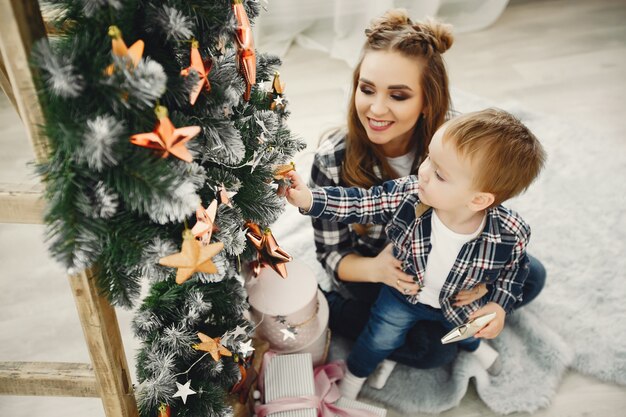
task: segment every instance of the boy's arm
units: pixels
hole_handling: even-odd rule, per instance
[[[311,218],[313,229],[317,258],[337,286],[341,286],[341,282],[345,277],[339,274],[339,264],[344,263],[344,259],[349,255],[357,257],[357,243],[348,225],[342,223],[332,222],[317,218]],[[332,172],[332,167],[327,166],[326,161],[318,155],[316,155],[312,165],[309,183],[309,188],[338,185]]]
[[[521,269],[528,268],[529,260],[526,251],[528,240],[527,238],[521,240],[516,244],[510,261],[503,269],[499,276],[495,281],[493,285],[493,289],[490,295],[490,301],[494,302],[500,305],[506,313],[509,313],[517,302],[521,300],[524,281],[526,280],[527,274],[519,273]]]
[[[345,223],[378,224],[386,224],[411,187],[406,187],[415,181],[409,178],[385,182],[380,186],[373,187],[367,190],[355,187],[346,188],[342,187],[327,187],[310,190],[303,183],[298,174],[293,171],[289,173],[292,185],[287,194],[288,201],[303,210],[305,214],[318,218]]]
[[[510,260],[505,266],[498,277],[493,284],[493,289],[489,295],[489,301],[481,308],[475,311],[470,315],[470,319],[493,312],[497,314],[496,318],[488,324],[475,335],[475,337],[493,338],[499,335],[503,328],[506,315],[512,310],[517,301],[521,300],[523,284],[528,274],[519,274],[520,270],[528,267],[529,260],[526,253],[526,249],[530,235],[530,229],[527,224],[522,223],[518,231],[518,239],[513,248]]]

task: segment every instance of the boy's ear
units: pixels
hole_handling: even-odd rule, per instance
[[[491,193],[485,192],[477,192],[469,203],[469,208],[474,211],[480,211],[485,209],[492,205],[495,200],[495,195]]]

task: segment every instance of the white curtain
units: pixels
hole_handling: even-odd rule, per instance
[[[350,0],[258,0],[265,9],[257,19],[253,31],[255,35],[257,48],[282,56],[286,53],[292,42],[296,42],[304,47],[321,50],[329,53],[331,57],[345,60],[351,67],[356,63],[365,38],[363,32],[372,18],[379,16],[389,9],[398,7],[407,9],[412,19],[418,20],[428,16],[433,16],[454,25],[455,33],[479,30],[494,23],[507,5],[508,0]]]

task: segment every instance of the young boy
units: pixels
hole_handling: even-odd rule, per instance
[[[394,287],[384,286],[372,310],[368,324],[359,337],[347,360],[348,372],[341,385],[342,394],[354,399],[366,379],[387,356],[403,343],[407,332],[418,320],[438,320],[450,329],[476,317],[494,312],[497,316],[472,338],[459,342],[467,351],[477,351],[480,342],[478,338],[495,338],[502,330],[506,315],[521,298],[524,274],[518,274],[519,270],[527,267],[526,247],[530,236],[530,228],[517,214],[503,207],[501,203],[525,190],[537,176],[545,161],[545,152],[535,136],[516,118],[502,110],[487,109],[457,117],[447,122],[435,133],[429,146],[429,154],[420,166],[417,175],[386,182],[370,189],[331,187],[309,189],[295,171],[289,174],[292,184],[287,193],[287,200],[310,216],[346,223],[366,223],[386,224],[386,232],[394,247],[394,256],[402,262],[402,271],[415,277],[421,289],[415,294],[408,293],[399,279]],[[461,290],[470,290],[481,283],[490,284],[494,289],[483,298],[463,306],[454,306],[456,294]]]

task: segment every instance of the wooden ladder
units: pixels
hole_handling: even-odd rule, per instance
[[[0,362],[0,394],[15,395],[91,397],[100,397],[107,417],[137,417],[138,413],[115,310],[106,299],[99,294],[92,271],[86,270],[68,277],[92,363]],[[44,161],[48,154],[46,140],[39,131],[44,122],[42,110],[36,92],[29,61],[33,42],[46,36],[44,24],[37,0],[0,0],[0,86],[16,109],[24,124],[38,162]],[[44,205],[41,186],[28,186],[17,184],[0,184],[0,223],[42,224]]]

